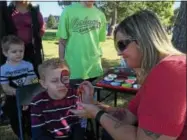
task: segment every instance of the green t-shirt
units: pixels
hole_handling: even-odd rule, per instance
[[[106,37],[106,20],[105,16],[100,10],[95,7],[91,8],[88,8],[83,5],[79,3],[76,3],[69,6],[64,9],[61,15],[57,33],[57,38],[67,39],[67,43],[65,49],[65,59],[67,62],[70,68],[71,74],[70,78],[73,79],[84,79],[93,78],[99,76],[101,76],[103,73],[101,62],[102,51],[100,45],[99,47],[99,42],[104,41],[105,41]]]

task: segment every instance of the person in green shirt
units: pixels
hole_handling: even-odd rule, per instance
[[[78,79],[89,80],[93,79],[102,75],[103,73],[101,62],[102,50],[98,43],[105,41],[106,37],[106,19],[104,14],[98,9],[94,6],[94,1],[84,2],[78,2],[66,7],[63,11],[60,18],[57,34],[57,36],[59,39],[59,55],[60,59],[66,60],[70,68],[71,74],[70,79],[73,80]]]

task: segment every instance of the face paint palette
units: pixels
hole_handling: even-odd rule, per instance
[[[136,81],[136,77],[132,71],[133,70],[126,70],[125,68],[123,72],[122,72],[119,70],[115,68],[112,68],[104,74],[104,77],[101,77],[96,84],[96,86],[101,87],[107,88],[110,89],[115,89],[121,91],[135,91],[135,92],[141,87],[136,84],[137,79]]]

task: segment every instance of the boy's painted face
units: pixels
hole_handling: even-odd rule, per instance
[[[10,47],[8,51],[6,52],[4,52],[4,53],[8,60],[9,61],[12,63],[17,63],[21,61],[23,59],[24,55],[24,46],[22,45],[13,44],[15,45],[10,45]]]
[[[42,86],[43,84],[43,87],[47,89],[49,96],[53,99],[57,100],[62,99],[67,95],[69,84],[69,71],[67,69],[61,68],[54,69],[48,68],[50,69],[46,70],[45,81],[44,79]]]

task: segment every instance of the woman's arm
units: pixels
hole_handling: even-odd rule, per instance
[[[121,121],[126,124],[133,125],[137,124],[137,117],[128,110],[129,109],[123,108],[118,108],[120,109],[116,109],[116,111],[108,113],[111,115],[117,119],[117,120]]]
[[[158,134],[141,128],[137,128],[137,127],[131,125],[127,125],[125,122],[117,120],[117,119],[110,115],[106,113],[101,116],[100,122],[103,128],[116,140],[174,140],[178,139],[176,137],[172,137],[161,134]]]
[[[125,108],[120,108],[112,107],[102,103],[97,103],[96,105],[101,109],[103,110],[117,119],[126,123],[127,124],[131,125],[135,125],[137,122],[137,117],[127,109]]]

